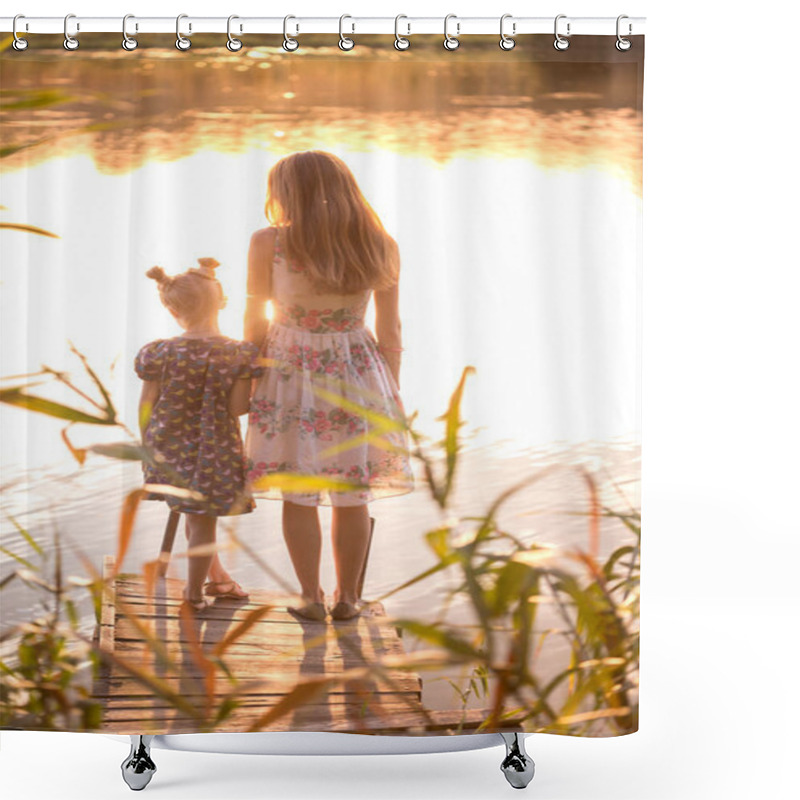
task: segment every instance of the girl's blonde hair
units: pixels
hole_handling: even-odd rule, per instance
[[[160,266],[154,266],[147,271],[146,275],[157,282],[160,297],[163,304],[179,318],[189,324],[197,323],[208,317],[211,313],[224,307],[226,302],[221,285],[215,276],[215,270],[220,264],[213,258],[198,258],[199,268],[192,268],[178,275],[168,276]]]
[[[362,194],[351,171],[339,157],[325,151],[309,150],[294,153],[279,160],[269,172],[265,213],[270,224],[283,229],[287,257],[303,265],[310,280],[319,286],[321,291],[336,293],[354,293],[369,289],[389,288],[397,282],[399,269],[399,254],[396,242],[385,230],[378,216]]]

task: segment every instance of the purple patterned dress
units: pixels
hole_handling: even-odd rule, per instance
[[[146,499],[163,499],[175,511],[223,516],[252,512],[256,504],[246,490],[243,446],[239,421],[228,412],[228,395],[238,379],[260,377],[264,368],[258,365],[258,349],[256,345],[217,335],[200,338],[185,336],[156,340],[143,346],[135,358],[135,371],[142,380],[160,381],[160,395],[153,408],[144,435],[144,443],[153,455],[153,463],[143,463],[144,481],[149,484],[165,484],[191,490],[204,497],[195,499],[150,493]]]

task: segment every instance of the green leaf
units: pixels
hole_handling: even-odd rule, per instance
[[[397,593],[438,573],[457,561],[458,557],[454,554],[446,560],[444,560],[385,593],[376,599],[380,602]]]
[[[8,520],[10,520],[16,529],[23,537],[31,547],[39,556],[43,556],[43,550],[30,534],[16,519],[16,518],[7,512],[5,514]]]
[[[86,730],[97,729],[102,725],[103,709],[102,704],[98,702],[91,702],[83,709],[83,725]]]
[[[5,111],[39,108],[70,101],[74,98],[57,89],[37,89],[25,90],[15,89],[0,91],[0,110]],[[7,101],[2,99],[10,96],[20,98],[15,100]]]
[[[27,568],[31,570],[36,571],[36,567],[30,562],[24,558],[16,554],[4,547],[0,547],[0,552],[1,552],[17,561]]]
[[[138,444],[131,442],[120,442],[116,443],[98,444],[87,447],[89,451],[100,455],[121,460],[139,461],[146,460],[147,456],[147,449]]]
[[[0,402],[57,418],[64,419],[74,422],[82,422],[87,424],[104,425],[116,425],[115,421],[91,415],[77,409],[36,396],[25,394],[20,387],[0,390]]]
[[[100,392],[105,402],[105,409],[110,419],[116,420],[116,412],[109,393],[102,382],[94,371],[90,366],[86,358],[74,345],[71,341],[68,343],[71,350],[81,361],[86,371]]]
[[[460,414],[460,408],[467,376],[476,372],[475,368],[471,366],[466,366],[463,371],[458,384],[451,396],[447,412],[436,420],[445,420],[445,437],[443,441],[446,459],[446,475],[440,503],[443,508],[451,491],[457,462],[457,455],[459,451],[458,431],[463,424]]]
[[[520,600],[522,589],[530,574],[530,569],[527,565],[514,561],[510,561],[499,571],[493,588],[486,593],[488,607],[493,616],[498,616],[508,613],[510,604]]]
[[[632,553],[634,550],[633,546],[628,545],[617,548],[611,555],[603,566],[603,572],[606,579],[608,580],[612,579],[614,572],[614,567],[620,558],[629,553]]]
[[[394,624],[422,640],[440,647],[444,649],[452,655],[471,660],[484,661],[485,654],[477,650],[470,644],[454,634],[450,633],[435,625],[431,625],[408,619],[395,619]]]
[[[425,533],[425,538],[428,545],[439,559],[443,560],[454,555],[450,545],[449,540],[451,529],[447,527],[436,529]]]
[[[252,483],[253,488],[258,489],[278,488],[288,492],[305,493],[314,492],[322,490],[335,491],[350,491],[367,488],[363,485],[355,482],[314,475],[274,472],[257,479]]]

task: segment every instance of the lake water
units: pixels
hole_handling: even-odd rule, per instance
[[[441,436],[440,416],[465,365],[475,366],[464,395],[465,440],[453,508],[460,515],[483,513],[496,495],[528,473],[558,464],[562,468],[509,502],[500,522],[527,541],[587,547],[587,486],[573,465],[584,464],[598,480],[603,501],[622,511],[639,507],[638,325],[641,121],[630,74],[603,63],[571,64],[569,69],[481,56],[452,68],[431,50],[399,66],[394,54],[343,60],[337,48],[312,48],[304,61],[272,47],[255,47],[238,59],[219,48],[191,53],[96,51],[68,55],[44,52],[23,62],[4,55],[2,85],[23,104],[4,119],[2,172],[2,220],[38,226],[58,234],[58,239],[2,231],[0,376],[32,374],[44,365],[69,372],[80,388],[97,396],[67,344],[75,343],[110,389],[121,420],[134,431],[139,383],[131,368],[134,354],[145,341],[178,333],[143,272],[154,263],[179,272],[203,255],[218,258],[229,304],[220,317],[224,334],[240,337],[249,234],[267,224],[263,214],[267,172],[281,156],[299,149],[325,149],[338,155],[351,167],[365,195],[400,246],[404,357],[400,385],[407,411],[419,411],[418,428],[433,440]],[[66,545],[66,570],[83,575],[73,548],[80,548],[99,568],[104,554],[114,553],[121,498],[140,483],[139,467],[91,456],[82,468],[70,459],[56,420],[1,405],[3,505],[50,553],[55,529]],[[421,535],[441,520],[422,482],[413,494],[377,502],[370,508],[377,521],[364,596],[377,598],[432,563]],[[221,525],[220,543],[229,525],[281,575],[293,575],[280,531],[280,504],[262,500],[256,513]],[[126,571],[156,556],[165,520],[164,505],[146,502],[139,513]],[[415,586],[387,600],[389,614],[429,617],[450,581]],[[31,615],[36,595],[18,582],[3,590],[3,628]],[[264,586],[266,579],[241,551],[223,556],[243,585]],[[69,436],[78,445],[126,438],[120,430],[77,426]],[[601,555],[628,541],[624,525],[604,518],[600,538]],[[443,684],[425,680],[426,703],[436,707],[452,706],[452,691]],[[29,556],[15,527],[3,516],[1,546]],[[326,540],[322,585],[331,592],[333,568]],[[88,407],[65,391],[45,386],[47,397]],[[80,607],[88,631],[94,623],[86,601]],[[59,102],[32,102],[47,89]],[[455,605],[450,617],[467,619],[466,609]],[[171,569],[182,575],[184,560],[175,558]],[[3,557],[3,576],[15,565]]]

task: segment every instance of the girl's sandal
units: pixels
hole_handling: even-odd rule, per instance
[[[233,579],[226,581],[207,581],[204,585],[205,594],[209,596],[236,599],[248,599],[250,594],[243,590],[241,586]],[[230,590],[220,591],[219,586],[231,586]]]

